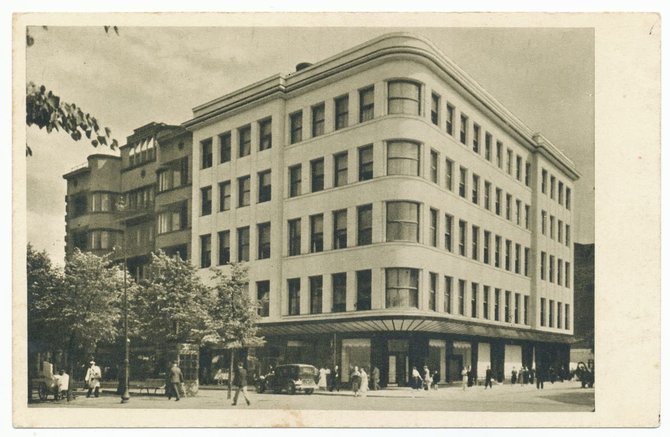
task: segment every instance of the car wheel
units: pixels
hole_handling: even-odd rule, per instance
[[[306,394],[311,395],[314,391],[314,389],[306,389],[305,392]]]
[[[292,395],[295,394],[296,390],[295,384],[293,382],[289,382],[289,384],[287,390],[288,394]]]
[[[41,401],[45,401],[47,399],[48,391],[46,384],[42,382],[42,383],[39,384],[38,389],[38,394],[39,398]]]

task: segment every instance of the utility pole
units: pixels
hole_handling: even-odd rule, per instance
[[[129,346],[128,323],[128,306],[127,283],[127,253],[126,240],[127,226],[125,218],[122,218],[123,226],[122,248],[123,250],[123,298],[124,332],[124,347],[125,351],[124,364],[124,390],[121,396],[121,403],[128,403],[130,399],[129,388]],[[122,194],[117,203],[117,209],[125,213],[125,200]]]

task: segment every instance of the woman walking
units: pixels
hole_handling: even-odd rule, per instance
[[[359,391],[361,380],[361,375],[357,366],[355,366],[353,371],[351,374],[351,378],[352,390],[354,394],[354,398],[359,396]]]
[[[360,393],[362,397],[366,397],[368,389],[369,382],[368,379],[368,375],[363,367],[360,370],[360,379],[361,377],[360,386]]]

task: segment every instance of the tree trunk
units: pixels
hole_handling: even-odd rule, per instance
[[[235,356],[233,347],[232,349],[231,347],[230,352],[229,374],[229,375],[227,399],[231,399],[232,393],[233,374],[234,366],[234,358]]]

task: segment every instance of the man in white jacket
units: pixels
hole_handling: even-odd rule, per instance
[[[99,397],[99,393],[101,376],[101,372],[100,368],[96,365],[95,361],[91,361],[85,377],[85,381],[88,387],[87,398],[89,398],[93,391],[95,398]]]

